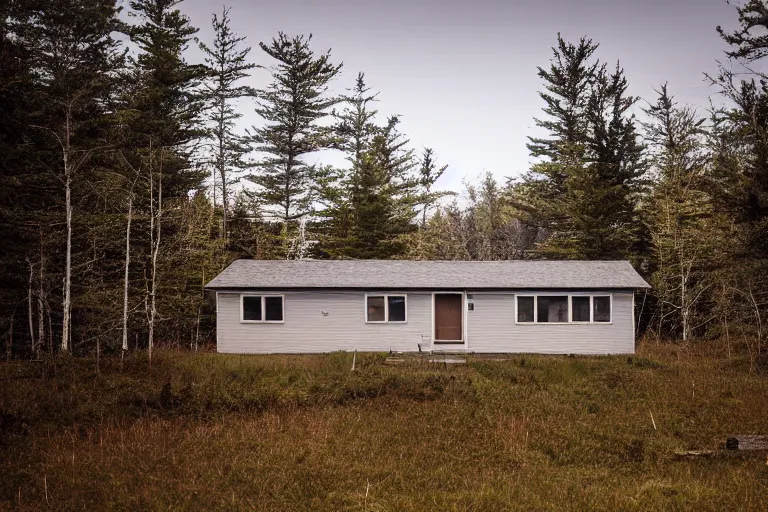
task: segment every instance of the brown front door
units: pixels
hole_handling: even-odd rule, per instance
[[[462,316],[463,295],[459,294],[435,294],[434,300],[435,341],[458,341],[463,341]]]

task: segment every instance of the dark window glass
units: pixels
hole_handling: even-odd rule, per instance
[[[261,321],[262,319],[261,296],[242,296],[243,320],[254,321]]]
[[[388,320],[391,322],[402,322],[406,321],[406,300],[404,296],[388,296],[388,312],[389,316]]]
[[[611,302],[609,296],[605,296],[603,297],[594,297],[594,322],[611,322]]]
[[[539,296],[537,306],[537,321],[541,323],[568,322],[568,296]]]
[[[385,321],[385,304],[383,296],[369,296],[367,299],[367,321],[372,322],[380,322]]]
[[[283,297],[265,297],[265,321],[283,321]]]
[[[572,309],[573,307],[572,320],[575,322],[590,322],[590,297],[572,296]]]
[[[534,297],[517,297],[517,322],[534,322]]]

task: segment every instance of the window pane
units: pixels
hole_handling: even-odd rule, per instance
[[[572,320],[575,322],[590,322],[590,297],[572,296],[572,308],[573,306]]]
[[[383,296],[368,296],[367,299],[367,321],[372,322],[385,320],[385,305]]]
[[[534,322],[534,297],[517,297],[517,322]]]
[[[568,296],[539,296],[537,306],[538,322],[568,322]]]
[[[265,297],[265,317],[266,321],[283,321],[283,297]]]
[[[246,296],[242,297],[243,315],[243,320],[256,321],[262,321],[261,296]]]
[[[405,300],[406,300],[404,296],[388,296],[388,310],[389,316],[388,320],[391,322],[404,322],[406,319],[406,311]]]
[[[611,322],[611,316],[610,305],[611,307],[610,297],[605,296],[603,297],[594,297],[594,322]]]

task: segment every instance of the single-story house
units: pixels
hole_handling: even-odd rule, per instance
[[[336,351],[449,351],[485,353],[632,354],[635,348],[634,292],[650,287],[627,261],[507,261],[293,260],[237,260],[205,286],[216,293],[217,351],[224,353],[312,353]]]

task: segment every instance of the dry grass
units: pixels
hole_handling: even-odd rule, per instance
[[[729,434],[768,434],[768,369],[739,356],[729,359],[705,346],[683,348],[666,345],[646,345],[635,358],[518,356],[501,361],[470,356],[468,366],[429,365],[416,358],[401,366],[386,366],[383,355],[358,355],[358,370],[350,373],[351,355],[295,356],[228,356],[212,354],[161,354],[150,369],[142,358],[132,358],[121,372],[118,361],[105,360],[98,375],[91,360],[62,360],[42,368],[29,363],[0,365],[0,509],[220,510],[224,509],[289,510],[768,510],[768,469],[764,454],[729,454],[701,460],[676,460],[675,450],[719,448]]]

